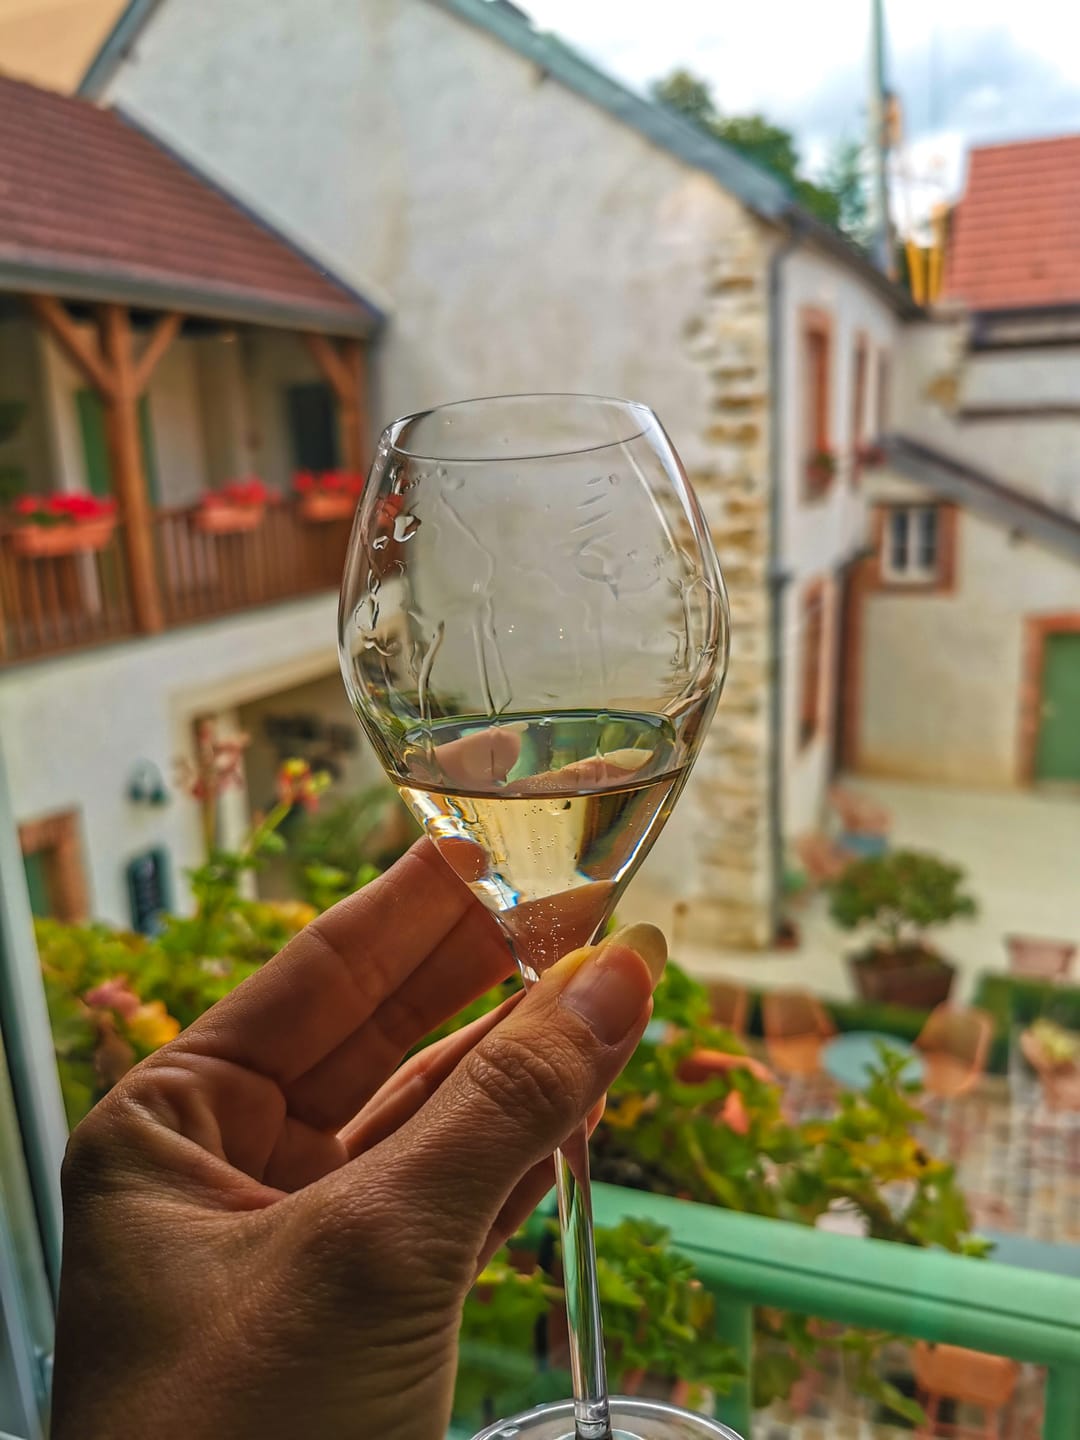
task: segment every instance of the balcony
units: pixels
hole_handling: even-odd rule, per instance
[[[200,527],[200,506],[179,506],[152,510],[150,517],[154,580],[165,628],[183,626],[338,586],[351,522],[347,519],[316,522],[306,519],[298,502],[285,501],[267,506],[258,526],[246,532],[213,535]],[[38,659],[90,645],[116,641],[139,634],[121,524],[99,550],[63,555],[27,555],[20,553],[16,532],[10,525],[0,530],[0,666]]]

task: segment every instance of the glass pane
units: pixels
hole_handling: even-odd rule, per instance
[[[891,569],[895,572],[903,572],[907,570],[909,562],[909,527],[910,513],[905,510],[894,510],[890,516],[889,561]]]
[[[917,554],[917,562],[920,569],[931,571],[936,570],[937,560],[937,510],[929,507],[917,512],[918,527]]]

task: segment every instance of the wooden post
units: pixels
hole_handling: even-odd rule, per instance
[[[370,460],[366,397],[366,368],[363,350],[358,340],[348,339],[339,344],[323,334],[307,333],[303,337],[310,354],[336,398],[343,459],[346,469],[354,473],[365,473]]]
[[[139,393],[129,314],[125,307],[109,303],[99,310],[99,328],[101,347],[112,376],[111,393],[105,397],[106,434],[112,474],[123,519],[123,538],[129,573],[134,614],[139,630],[155,634],[165,627],[154,552],[152,523],[144,471],[138,420]]]
[[[136,361],[128,309],[114,303],[98,308],[99,343],[97,347],[75,324],[64,305],[53,296],[35,295],[27,298],[32,312],[71,362],[97,391],[103,402],[111,473],[118,497],[136,625],[145,632],[156,633],[165,626],[155,562],[151,515],[144,471],[138,420],[138,401],[149,382],[155,368],[182,326],[182,316],[168,312],[159,320],[141,356]]]

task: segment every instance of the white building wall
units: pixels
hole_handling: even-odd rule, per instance
[[[164,845],[169,849],[177,901],[185,903],[182,870],[202,859],[196,805],[172,788],[174,759],[191,751],[192,724],[199,716],[221,713],[336,669],[335,596],[325,595],[150,638],[0,672],[0,737],[9,776],[16,819],[22,822],[73,809],[81,818],[92,910],[96,917],[118,924],[130,923],[123,865],[131,856],[151,846]],[[160,810],[130,803],[126,791],[139,760],[156,763],[171,788],[171,804]]]
[[[1035,351],[965,353],[966,322],[962,317],[910,325],[904,334],[898,362],[894,415],[895,429],[985,471],[990,475],[1073,513],[1080,513],[1080,414],[1017,416],[1017,407],[1076,407],[1080,389],[1080,347]],[[1004,406],[1010,411],[999,419],[965,417],[964,410]]]
[[[875,436],[881,354],[889,356],[889,373],[896,373],[895,349],[899,327],[894,313],[848,270],[808,250],[799,250],[784,262],[782,283],[781,402],[785,419],[781,437],[783,482],[780,533],[780,567],[787,578],[783,601],[783,814],[785,834],[795,836],[818,827],[830,771],[836,713],[835,679],[838,656],[841,570],[868,543],[866,485],[854,486],[851,446],[856,337],[862,335],[867,343],[866,438]],[[829,434],[838,463],[837,472],[824,497],[807,500],[803,470],[808,443],[803,423],[805,384],[802,322],[806,308],[824,312],[831,323],[829,406]],[[821,721],[816,737],[804,747],[799,735],[802,684],[803,600],[809,585],[825,581]]]
[[[998,788],[1021,784],[1019,771],[1022,670],[1025,618],[1065,612],[1080,613],[1080,566],[1030,541],[1013,539],[1006,529],[961,510],[957,518],[956,588],[943,594],[871,592],[866,599],[862,625],[858,751],[860,773]],[[926,503],[927,491],[885,475],[875,489],[882,501]]]

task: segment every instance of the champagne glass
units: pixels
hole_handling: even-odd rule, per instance
[[[499,920],[527,987],[562,955],[600,935],[625,885],[659,834],[686,780],[719,696],[727,661],[728,617],[722,578],[705,521],[670,440],[647,406],[603,397],[555,394],[494,397],[451,404],[400,419],[385,429],[356,515],[344,577],[339,619],[340,659],[349,697],[390,778],[450,866]],[[487,1430],[484,1436],[581,1440],[682,1440],[733,1435],[717,1423],[655,1401],[608,1396],[594,1254],[586,1140],[582,1131],[555,1158],[575,1400],[531,1411]]]

